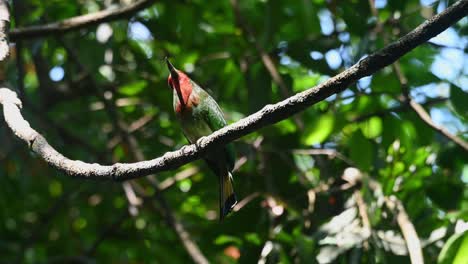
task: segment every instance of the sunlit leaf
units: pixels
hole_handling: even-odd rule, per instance
[[[237,238],[237,237],[225,235],[220,235],[222,236],[218,236],[214,242],[216,245],[220,245],[227,244],[231,243],[239,245],[242,245],[242,243],[241,239]]]
[[[438,264],[461,264],[465,263],[468,258],[468,233],[466,230],[465,232],[457,234],[452,235],[447,241],[441,251],[438,257]]]
[[[364,136],[368,138],[375,138],[381,135],[382,129],[382,120],[378,117],[373,117],[363,122],[360,125],[361,130]]]
[[[141,81],[137,81],[120,87],[119,90],[119,92],[125,95],[129,96],[133,96],[141,92],[147,86],[147,82],[142,80]]]
[[[308,127],[309,127],[310,131],[306,132],[304,141],[306,145],[311,145],[315,144],[320,143],[326,140],[331,133],[332,133],[334,124],[334,119],[333,115],[325,114],[323,115],[317,116],[317,118],[311,122]]]

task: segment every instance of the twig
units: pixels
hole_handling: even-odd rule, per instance
[[[360,122],[375,116],[378,116],[382,117],[389,114],[394,113],[402,112],[409,109],[411,107],[407,104],[403,103],[403,104],[393,107],[386,109],[379,110],[375,112],[362,115],[351,119],[352,122]],[[436,98],[430,99],[420,104],[423,106],[429,106],[437,104],[442,103],[448,100],[448,98],[444,97],[439,97],[441,98]]]
[[[412,99],[409,94],[408,80],[402,70],[400,65],[398,61],[393,64],[393,68],[401,87],[403,95],[403,102],[408,102],[410,107],[415,111],[419,118],[423,121],[433,129],[450,140],[454,142],[468,152],[468,143],[461,138],[456,136],[457,135],[452,134],[444,128],[435,124],[432,120],[430,116],[425,110],[423,106]]]
[[[106,228],[93,243],[86,251],[84,255],[89,256],[95,255],[94,254],[101,243],[113,232],[118,229],[123,222],[128,218],[128,214],[129,214],[127,210],[124,210],[114,223],[113,223]]]
[[[365,233],[365,236],[368,237],[371,235],[371,226],[368,214],[367,207],[367,206],[361,194],[360,190],[355,190],[353,195],[357,205],[360,217],[361,217],[363,228],[363,233]],[[364,249],[368,249],[369,245],[368,240],[364,241]]]
[[[156,191],[155,197],[161,205],[165,215],[167,224],[172,227],[178,236],[181,241],[187,252],[191,257],[194,262],[198,264],[208,264],[209,262],[200,250],[198,246],[190,236],[190,235],[185,229],[180,220],[176,218],[168,204],[166,200],[162,198],[162,194],[158,191]]]
[[[402,204],[396,197],[392,196],[393,197],[385,197],[385,201],[388,208],[395,211],[397,215],[397,221],[399,225],[406,243],[407,248],[409,253],[412,264],[423,264],[424,262],[420,240],[415,229],[406,212]]]
[[[80,183],[72,189],[74,190],[66,191],[57,199],[54,202],[45,212],[39,215],[38,220],[35,225],[31,229],[31,231],[27,238],[21,243],[19,251],[21,253],[17,256],[16,263],[22,263],[24,256],[24,252],[36,242],[40,235],[40,233],[47,229],[47,226],[51,223],[54,216],[58,214],[61,209],[67,205],[69,201],[74,199],[82,190],[82,184]]]
[[[17,87],[19,92],[19,96],[23,101],[25,97],[24,76],[25,75],[24,68],[24,64],[22,54],[22,48],[23,44],[21,41],[17,41],[15,46],[16,52],[15,51],[16,55],[17,73],[18,71],[17,78]],[[20,9],[20,2],[19,0],[15,0],[13,1],[14,5],[14,10],[13,17],[14,15],[15,25],[18,26],[20,22],[20,20],[21,14],[19,13]]]
[[[388,208],[396,214],[397,222],[400,228],[403,235],[412,264],[423,264],[424,260],[422,252],[421,243],[416,231],[402,203],[394,196],[387,197],[383,195],[382,187],[379,182],[368,177],[368,182],[369,188],[375,192],[379,193]]]
[[[48,24],[13,29],[10,33],[10,39],[14,42],[20,39],[43,37],[53,34],[62,34],[66,32],[83,28],[96,25],[101,23],[108,22],[129,17],[141,10],[148,7],[153,4],[154,0],[139,0],[132,4],[115,8],[111,8],[93,13],[69,18],[61,21]]]
[[[178,236],[187,252],[195,263],[200,264],[205,264],[209,263],[197,244],[191,238],[189,233],[185,229],[182,223],[175,216],[169,204],[163,195],[159,184],[154,175],[149,175],[147,178],[150,183],[152,183],[155,190],[155,194],[154,196],[163,209],[163,213],[169,226],[171,227]],[[113,112],[116,119],[115,129],[117,129],[123,140],[128,146],[131,154],[134,160],[141,161],[145,160],[145,156],[141,150],[135,137],[129,133],[128,125],[125,122],[118,120],[118,116],[114,108],[107,110]],[[124,183],[124,188],[127,188],[126,193],[129,201],[134,200],[136,197],[129,183],[127,186],[125,181]],[[128,195],[128,190],[131,190],[131,196]],[[136,208],[137,204],[135,204],[133,208]],[[133,202],[142,202],[141,200]]]
[[[138,197],[133,189],[130,182],[124,182],[122,184],[125,194],[130,205],[131,206],[135,207],[135,208],[141,205],[142,203],[142,199]]]
[[[160,191],[164,191],[172,186],[176,183],[182,180],[186,179],[195,175],[199,172],[199,168],[197,167],[191,167],[187,169],[180,172],[176,174],[172,177],[165,180],[160,183],[158,187]]]
[[[345,156],[341,153],[334,149],[295,149],[291,151],[295,154],[306,155],[325,155],[331,158],[332,159],[336,157],[337,158],[343,161],[347,164],[351,166],[354,166],[354,162]]]
[[[247,40],[252,39],[255,47],[265,67],[268,71],[273,80],[279,87],[284,96],[287,97],[291,95],[288,88],[271,57],[260,44],[257,40],[254,32],[249,26],[243,17],[237,0],[230,0],[231,5],[233,9],[237,24],[247,36]]]
[[[150,122],[154,120],[156,116],[155,114],[147,114],[133,122],[129,125],[128,129],[128,133],[132,133],[140,129]]]
[[[260,192],[254,192],[246,197],[236,204],[236,205],[233,210],[235,212],[239,211],[240,210],[256,198],[262,195]]]
[[[436,48],[442,48],[451,49],[455,49],[463,51],[465,51],[466,47],[465,49],[461,47],[456,46],[452,46],[444,45],[437,43],[429,41],[428,40],[427,45],[432,46]]]
[[[153,114],[149,114],[142,117],[128,125],[127,132],[127,133],[131,134],[138,130],[142,128],[147,124],[155,119],[156,116]],[[108,141],[107,146],[108,148],[112,149],[120,143],[122,139],[120,135],[116,135]],[[116,106],[118,106],[119,99],[115,100]]]
[[[165,170],[170,170],[199,158],[209,149],[221,144],[225,144],[266,126],[276,123],[302,111],[308,107],[346,89],[350,85],[365,76],[369,76],[386,66],[391,64],[410,51],[438,34],[460,19],[468,15],[468,0],[460,0],[439,14],[431,18],[403,37],[379,51],[370,55],[343,72],[312,88],[297,94],[273,105],[267,105],[259,111],[217,131],[209,136],[201,138],[196,144],[188,145],[177,151],[169,152],[158,158],[146,161],[131,163],[118,163],[108,166],[86,163],[66,158],[50,146],[42,135],[30,127],[29,123],[23,118],[20,112],[21,102],[17,97],[16,93],[6,88],[0,88],[0,102],[3,106],[4,117],[8,125],[18,138],[27,143],[30,148],[52,166],[72,176],[113,180],[123,180],[140,177]]]
[[[238,25],[247,36],[249,38],[253,40],[257,52],[260,57],[265,68],[266,68],[275,84],[279,87],[282,94],[284,98],[291,96],[290,91],[284,80],[280,74],[271,56],[266,51],[258,41],[254,32],[249,26],[243,17],[237,0],[230,0],[231,5]],[[294,120],[300,129],[304,129],[304,125],[302,120],[295,116]]]
[[[153,175],[149,175],[148,179],[155,189],[155,194],[154,196],[163,209],[163,213],[169,226],[175,231],[182,243],[187,252],[195,263],[200,264],[205,264],[209,263],[208,261],[201,251],[197,244],[191,238],[189,233],[185,229],[185,228],[178,218],[177,219],[169,205],[169,204],[164,197],[160,188],[160,184]],[[129,145],[130,150],[132,154],[136,160],[144,160],[144,156],[140,149],[136,140],[133,136],[129,134],[125,134],[126,140]]]
[[[121,107],[138,105],[142,104],[141,100],[140,100],[136,98],[120,98],[116,100],[116,107]],[[90,111],[96,111],[103,110],[105,107],[104,103],[98,101],[91,104],[90,103],[89,110]]]
[[[65,142],[70,143],[76,146],[79,146],[84,149],[88,152],[96,155],[99,160],[103,160],[104,155],[104,151],[101,150],[91,144],[87,141],[81,138],[76,136],[65,128],[60,125],[60,123],[55,121],[50,118],[45,114],[36,115],[42,124],[43,123],[42,127],[53,128],[58,134]],[[30,101],[25,98],[24,103],[26,107],[30,112],[37,113],[44,112],[37,107],[38,106],[33,105]]]
[[[423,106],[412,99],[409,92],[408,81],[404,73],[401,68],[399,61],[397,60],[392,66],[394,72],[400,84],[403,97],[400,100],[401,102],[406,103],[416,112],[419,118],[436,131],[450,140],[451,140],[468,152],[468,143],[461,138],[451,133],[444,128],[435,124],[430,117],[430,116],[425,110]],[[387,37],[383,33],[384,41],[387,42]],[[372,8],[373,4],[373,0],[369,0]],[[377,11],[374,7],[375,13],[375,15],[378,15]],[[378,25],[382,24],[379,21]]]
[[[416,112],[420,119],[426,123],[428,125],[439,133],[455,143],[461,147],[466,151],[468,152],[468,142],[465,141],[461,138],[451,133],[444,128],[434,123],[429,115],[423,107],[423,106],[419,104],[415,101],[412,99],[410,99],[409,103],[412,109]]]
[[[397,77],[399,81],[404,100],[406,100],[408,97],[409,99],[409,92],[408,81],[401,68],[399,61],[396,61],[392,66],[395,74]]]
[[[168,203],[164,197],[162,191],[170,187],[175,182],[165,182],[165,184],[159,183],[153,175],[149,175],[148,179],[152,185],[155,189],[154,197],[161,206],[163,211],[163,215],[168,225],[172,228],[179,238],[187,252],[195,263],[200,264],[204,264],[209,263],[208,261],[201,251],[197,244],[191,239],[190,234],[186,231],[184,226],[180,221],[174,214]],[[124,135],[125,141],[129,144],[129,148],[131,153],[136,160],[144,160],[144,156],[140,149],[136,140],[133,136],[128,133]],[[182,173],[174,177],[189,177],[191,173],[195,174],[196,172],[192,171],[188,173]],[[129,129],[125,129],[124,132]]]

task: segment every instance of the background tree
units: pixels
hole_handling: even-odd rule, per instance
[[[141,262],[301,263],[306,262],[415,262],[464,263],[468,258],[467,126],[468,108],[466,51],[468,20],[447,16],[453,26],[384,69],[288,119],[256,131],[235,142],[238,152],[235,183],[240,201],[234,213],[222,223],[217,222],[217,181],[203,162],[197,161],[177,169],[125,182],[95,181],[73,178],[49,166],[14,136],[5,122],[0,122],[0,262],[44,263]],[[396,40],[456,1],[445,1],[244,1],[46,1],[26,0],[12,2],[10,39],[12,44],[10,60],[2,62],[2,79],[16,89],[23,104],[22,114],[56,149],[72,159],[109,164],[149,159],[182,147],[186,142],[172,114],[172,92],[167,86],[167,72],[163,58],[170,55],[174,64],[188,73],[217,99],[231,123],[264,107],[321,83]],[[468,12],[467,1],[457,1],[462,18]],[[363,61],[387,61],[385,52]],[[6,22],[5,12],[0,12],[2,25]]]

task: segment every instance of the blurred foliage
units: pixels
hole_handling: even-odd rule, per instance
[[[382,203],[384,196],[394,196],[401,200],[420,238],[426,263],[467,263],[468,179],[468,155],[459,147],[430,128],[401,100],[401,86],[393,67],[387,67],[371,77],[365,78],[345,91],[313,106],[297,116],[304,127],[291,118],[235,141],[239,168],[234,174],[236,191],[243,207],[219,224],[217,218],[217,181],[201,160],[156,176],[160,183],[173,177],[181,179],[162,192],[165,200],[207,258],[214,263],[395,263],[409,263],[409,256],[394,212]],[[23,50],[14,52],[6,70],[9,83],[18,88],[18,73],[15,59],[20,58],[24,68],[25,105],[23,113],[33,126],[45,136],[53,146],[70,158],[103,163],[132,161],[131,148],[116,129],[115,118],[127,124],[146,158],[153,158],[187,144],[173,116],[171,91],[167,85],[167,70],[162,58],[170,55],[174,65],[187,73],[217,99],[230,123],[284,98],[284,94],[272,80],[255,47],[256,43],[271,56],[291,94],[312,87],[408,32],[454,1],[375,1],[376,9],[371,8],[368,1],[323,1],[249,0],[239,1],[240,14],[255,36],[249,36],[237,25],[230,1],[162,0],[127,20],[120,20],[60,35],[22,41]],[[14,137],[4,123],[0,124],[0,262],[65,263],[76,261],[95,263],[189,263],[190,258],[175,232],[167,222],[163,207],[154,196],[156,189],[144,179],[134,181],[135,190],[142,203],[136,208],[130,204],[121,183],[74,179],[49,167]],[[411,96],[425,107],[435,122],[468,141],[467,44],[468,19],[456,23],[437,44],[423,44],[400,60],[401,69],[408,81]],[[37,25],[97,11],[125,1],[102,0],[60,1],[14,0],[19,20],[12,20],[13,27]],[[342,188],[351,181],[343,172],[350,167],[358,167],[364,178],[351,188]],[[370,223],[370,234],[365,228],[357,205],[356,192],[363,197]]]

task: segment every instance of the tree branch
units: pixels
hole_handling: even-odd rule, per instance
[[[400,65],[397,60],[393,65],[394,72],[398,79],[402,90],[403,96],[403,102],[407,104],[417,114],[419,118],[437,132],[444,136],[448,139],[452,141],[461,147],[466,151],[468,151],[468,142],[467,142],[453,134],[452,134],[443,127],[439,126],[433,122],[430,116],[423,106],[411,98],[409,92],[408,81],[405,75],[401,69]]]
[[[426,111],[423,106],[423,105],[418,103],[410,97],[410,93],[409,89],[408,80],[405,75],[398,60],[392,66],[394,72],[400,84],[402,93],[402,98],[400,101],[415,111],[419,118],[437,132],[444,136],[448,139],[452,141],[461,147],[466,151],[468,151],[468,143],[461,138],[451,133],[444,128],[435,124],[432,120],[430,116]],[[385,33],[382,34],[386,43],[387,38]],[[374,13],[378,15],[376,9]],[[372,6],[373,1],[370,1]],[[378,25],[382,23],[379,22]]]
[[[129,17],[137,12],[146,8],[153,4],[155,0],[139,0],[126,6],[122,6],[117,8],[110,8],[93,13],[69,18],[64,20],[43,25],[32,26],[23,28],[17,28],[12,30],[9,35],[12,41],[16,41],[20,39],[43,37],[54,34],[61,34],[66,32],[100,24],[101,23],[108,22]]]
[[[404,207],[400,201],[396,197],[392,196],[390,197],[385,197],[385,202],[388,207],[396,213],[397,221],[398,225],[399,225],[406,243],[409,255],[410,255],[411,263],[416,264],[423,264],[424,260],[422,252],[421,243],[414,226],[410,220],[408,215]]]
[[[120,119],[118,112],[116,110],[116,102],[113,100],[107,100],[104,95],[104,91],[98,86],[89,71],[84,64],[80,61],[78,56],[74,53],[72,48],[64,42],[62,42],[70,54],[75,54],[71,56],[88,78],[93,88],[97,91],[98,97],[102,98],[102,102],[116,134],[120,136],[123,142],[128,146],[130,155],[134,161],[141,161],[145,160],[145,157],[139,146],[138,142],[134,136],[130,134],[129,126],[124,122],[126,121]],[[197,244],[192,240],[190,235],[181,222],[174,214],[169,204],[166,200],[154,175],[148,175],[147,180],[152,183],[155,190],[154,198],[158,201],[162,208],[163,214],[168,224],[178,236],[187,252],[195,263],[200,264],[209,263]],[[131,185],[131,181],[122,183],[128,200],[131,207],[137,210],[137,206],[141,205],[141,202],[135,194]]]
[[[90,247],[86,250],[85,255],[86,256],[88,257],[94,255],[97,250],[99,246],[107,237],[113,233],[118,229],[119,229],[123,222],[128,218],[129,214],[128,210],[124,210],[117,219],[116,221],[115,221],[104,229],[97,237],[97,238]]]
[[[460,0],[441,13],[431,18],[403,37],[379,51],[370,55],[348,69],[316,86],[275,104],[267,105],[259,111],[217,131],[209,136],[201,138],[196,144],[185,146],[179,150],[166,153],[162,156],[151,160],[133,163],[118,163],[108,166],[97,164],[86,163],[82,161],[68,159],[51,147],[43,136],[30,127],[29,123],[22,117],[20,110],[21,102],[17,97],[16,93],[6,88],[0,88],[0,102],[3,106],[5,120],[16,136],[28,144],[32,151],[36,153],[52,166],[72,176],[111,180],[125,180],[144,176],[150,174],[173,169],[201,157],[209,149],[221,144],[225,144],[266,126],[276,123],[302,111],[332,95],[343,91],[350,85],[363,77],[371,75],[377,71],[391,64],[404,55],[431,38],[437,35],[468,14],[468,0]]]
[[[8,32],[10,24],[10,16],[8,2],[4,0],[0,0],[0,61],[2,61],[7,58],[9,54],[8,39]]]
[[[421,104],[418,103],[412,99],[409,99],[409,104],[411,108],[415,111],[419,118],[423,121],[433,129],[458,145],[468,152],[468,142],[464,141],[462,138],[455,136],[457,135],[452,134],[443,127],[439,126],[433,122],[433,121],[430,116]]]
[[[250,28],[247,22],[243,17],[237,0],[230,0],[233,11],[237,25],[241,28],[244,33],[247,43],[250,38],[253,42],[258,55],[261,59],[264,66],[267,70],[274,83],[279,87],[284,99],[291,96],[290,92],[291,90],[286,84],[274,62],[272,57],[268,53],[262,46],[257,39],[254,30]],[[304,128],[304,124],[302,120],[295,115],[294,120],[297,125],[301,130]]]
[[[383,198],[386,206],[389,209],[395,214],[397,222],[400,228],[403,235],[410,259],[412,264],[424,264],[424,259],[420,240],[415,228],[401,201],[397,197],[393,195],[384,197],[382,187],[379,182],[369,177],[368,178],[368,185],[370,189],[374,192],[379,194],[377,198],[379,199]]]
[[[378,116],[382,117],[389,114],[394,113],[402,112],[410,109],[409,105],[405,103],[400,105],[385,109],[379,110],[375,111],[377,112],[369,113],[365,114],[351,119],[352,122],[360,122],[368,119],[374,116]],[[449,99],[445,97],[441,97],[437,98],[434,98],[430,99],[420,104],[423,106],[430,106],[441,103],[445,102]]]
[[[21,41],[17,41],[15,46],[16,52],[15,51],[16,56],[17,78],[17,87],[19,92],[19,96],[23,101],[25,97],[24,78],[25,74],[23,57],[22,56],[23,46]],[[20,0],[14,0],[13,2],[14,6],[14,10],[13,15],[15,21],[15,25],[19,25],[20,23],[20,19],[21,15],[20,13],[21,7]]]

